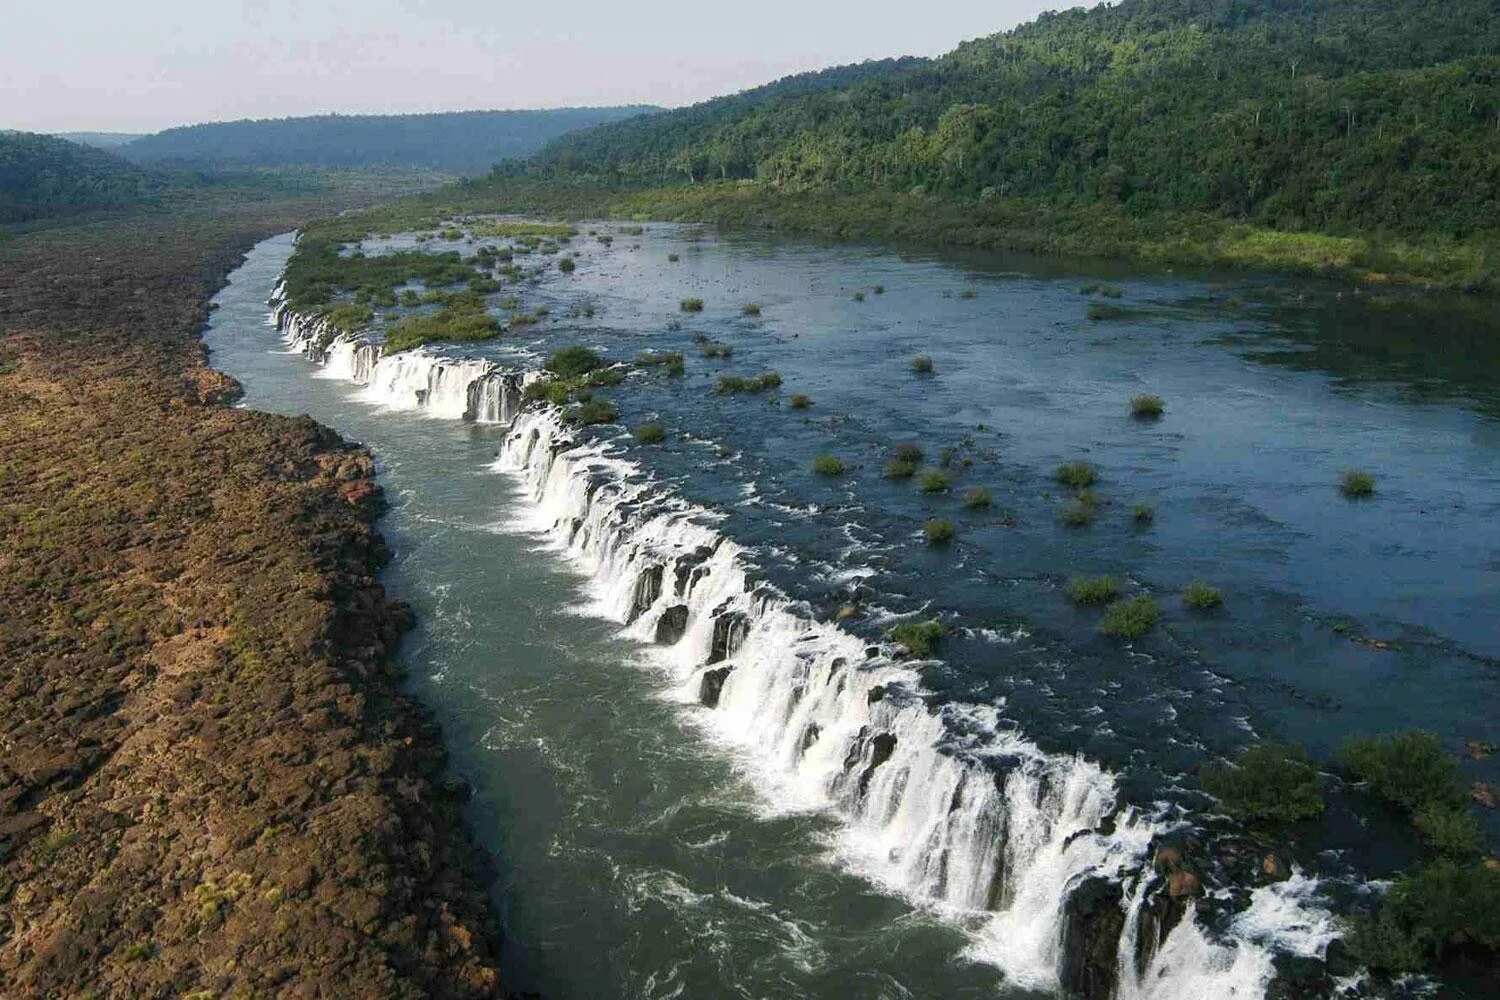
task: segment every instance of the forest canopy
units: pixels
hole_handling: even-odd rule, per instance
[[[754,180],[783,191],[898,191],[967,199],[1022,198],[1062,205],[1113,204],[1140,216],[1168,210],[1206,212],[1285,230],[1417,232],[1462,238],[1500,230],[1500,19],[1491,0],[1123,0],[1118,5],[1050,14],[1015,30],[969,42],[943,57],[871,63],[807,75],[678,111],[607,125],[555,141],[530,166],[509,165],[505,172],[632,183]]]

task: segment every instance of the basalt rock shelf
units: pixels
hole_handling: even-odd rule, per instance
[[[409,618],[375,578],[388,553],[371,525],[384,506],[369,455],[316,422],[224,407],[238,386],[207,368],[199,339],[209,295],[253,242],[292,223],[262,206],[256,216],[151,217],[28,236],[0,248],[0,494],[6,540],[0,557],[0,749],[0,994],[7,997],[326,996],[371,997],[499,997],[498,933],[459,814],[462,790],[445,772],[441,737],[428,714],[405,694],[390,655]]]
[[[492,470],[515,481],[530,504],[506,517],[509,530],[534,534],[587,577],[591,612],[619,624],[621,634],[649,651],[673,699],[708,709],[709,728],[726,753],[742,760],[764,797],[787,809],[824,811],[840,818],[839,857],[875,883],[966,930],[969,959],[998,966],[1015,987],[1075,997],[1172,1000],[1264,996],[1278,973],[1278,929],[1289,920],[1311,928],[1300,951],[1313,959],[1327,946],[1331,924],[1313,900],[1317,882],[1301,876],[1243,894],[1238,913],[1201,903],[1224,889],[1177,844],[1181,824],[1168,813],[1127,805],[1111,772],[1083,757],[1045,752],[990,707],[929,698],[912,657],[893,643],[870,643],[810,613],[752,572],[756,556],[719,530],[716,512],[688,502],[606,439],[573,428],[549,405],[520,406],[518,398],[490,411],[506,429]],[[384,357],[370,345],[287,311],[276,296],[272,313],[286,343],[321,366],[319,374],[354,381],[368,403],[459,419],[482,420],[470,402],[494,385],[519,386],[522,376],[479,362],[413,351]]]

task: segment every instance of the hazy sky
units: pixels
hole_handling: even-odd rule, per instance
[[[960,41],[1011,27],[1044,10],[1090,0],[870,0],[830,3],[817,0],[752,0],[732,4],[699,0],[141,0],[15,0],[0,20],[0,127],[42,131],[149,131],[194,122],[332,112],[394,112],[639,103],[682,105],[809,69],[889,55],[938,55]]]

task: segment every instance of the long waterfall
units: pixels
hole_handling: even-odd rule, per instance
[[[349,381],[363,387],[363,399],[391,409],[416,410],[437,418],[462,419],[478,423],[508,424],[519,412],[522,400],[522,376],[517,372],[507,372],[490,362],[474,359],[447,359],[420,349],[385,354],[380,346],[357,334],[339,331],[322,318],[288,310],[279,286],[272,299],[272,317],[290,348],[322,366],[321,377]]]
[[[1017,986],[1100,1000],[1188,1000],[1262,997],[1274,976],[1273,950],[1286,950],[1275,929],[1240,919],[1221,938],[1195,919],[1193,903],[1169,898],[1167,877],[1153,853],[1169,824],[1120,804],[1115,776],[1084,757],[1046,753],[983,706],[929,703],[913,663],[898,646],[867,643],[834,624],[809,617],[774,588],[751,579],[747,552],[715,528],[719,517],[661,486],[611,445],[576,433],[551,406],[522,407],[521,378],[482,361],[446,359],[418,350],[384,356],[378,346],[286,309],[278,287],[272,315],[287,344],[320,365],[323,376],[349,380],[371,404],[510,426],[493,468],[516,479],[531,501],[517,527],[543,535],[587,576],[597,611],[655,650],[681,702],[696,704],[710,731],[734,747],[756,772],[758,789],[789,808],[830,810],[842,820],[841,852],[854,869],[969,930],[971,958],[996,964]],[[1327,917],[1310,899],[1315,882],[1303,880],[1297,900],[1273,886],[1255,890],[1250,910],[1263,916],[1291,908]],[[1302,936],[1301,953],[1317,953],[1333,934],[1326,920]]]

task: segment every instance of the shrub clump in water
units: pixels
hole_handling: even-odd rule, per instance
[[[1131,511],[1132,517],[1136,524],[1141,525],[1149,524],[1154,521],[1155,515],[1155,510],[1151,505],[1143,503],[1138,503],[1132,506]]]
[[[1080,461],[1075,461],[1062,464],[1055,471],[1055,479],[1062,485],[1075,489],[1083,489],[1092,485],[1097,481],[1097,473],[1091,464]]]
[[[741,311],[743,316],[750,317],[758,317],[761,313],[761,307],[757,304],[751,303],[743,306]]]
[[[1202,611],[1212,610],[1221,606],[1223,602],[1222,595],[1218,589],[1202,581],[1192,581],[1183,592],[1183,600],[1185,605],[1195,610]]]
[[[945,545],[952,541],[956,534],[955,526],[950,521],[943,519],[933,519],[926,522],[924,529],[924,536],[928,545]]]
[[[549,357],[545,365],[547,371],[560,378],[572,378],[587,374],[603,366],[605,361],[598,353],[580,345],[572,345],[555,350]]]
[[[579,404],[568,412],[568,421],[581,426],[588,426],[612,423],[618,419],[618,409],[611,403],[605,400],[589,400]]]
[[[663,427],[660,423],[650,422],[638,426],[632,430],[632,434],[637,441],[643,444],[658,444],[664,441],[666,435]]]
[[[1118,582],[1112,577],[1106,575],[1095,577],[1075,576],[1069,580],[1064,589],[1066,595],[1072,602],[1082,605],[1105,605],[1119,598],[1121,593],[1121,588]]]
[[[1349,470],[1342,473],[1340,489],[1343,495],[1350,498],[1359,499],[1367,498],[1373,495],[1375,491],[1375,478],[1373,474],[1363,470]]]
[[[1149,596],[1141,595],[1131,599],[1118,601],[1109,606],[1099,625],[1099,631],[1104,635],[1126,639],[1134,639],[1142,637],[1155,626],[1159,619],[1159,610],[1156,604]]]
[[[817,474],[827,476],[839,476],[845,473],[845,464],[836,456],[825,454],[816,457],[812,464],[812,470]]]
[[[903,646],[913,655],[925,657],[931,653],[934,646],[947,632],[944,626],[937,618],[925,622],[899,624],[890,629],[887,635],[893,641]]]
[[[921,492],[926,493],[938,493],[947,492],[951,487],[951,480],[949,476],[940,470],[933,469],[924,473],[921,479]]]
[[[1137,419],[1149,420],[1161,417],[1164,412],[1164,401],[1159,395],[1149,394],[1139,394],[1132,397],[1130,403],[1132,416]]]
[[[1093,505],[1080,501],[1075,501],[1064,508],[1059,518],[1065,526],[1078,528],[1086,527],[1092,524],[1095,514]]]
[[[1299,748],[1271,743],[1258,743],[1245,749],[1232,762],[1207,763],[1199,773],[1204,789],[1219,799],[1228,813],[1239,820],[1293,823],[1316,818],[1323,812],[1324,804],[1318,773]]]
[[[684,312],[695,313],[703,311],[704,307],[704,301],[700,298],[685,298],[679,301],[680,310]]]
[[[812,399],[807,395],[800,393],[794,393],[789,398],[789,404],[792,409],[807,409],[813,405]]]
[[[988,510],[992,505],[992,498],[990,492],[982,487],[974,487],[967,491],[963,498],[963,506],[972,510]]]
[[[779,388],[782,383],[782,377],[776,371],[770,371],[751,378],[736,376],[720,376],[716,383],[715,392],[721,395],[728,395],[746,393],[758,393]]]
[[[912,370],[918,374],[931,374],[934,370],[934,365],[932,359],[926,355],[918,355],[913,360],[911,364]]]

